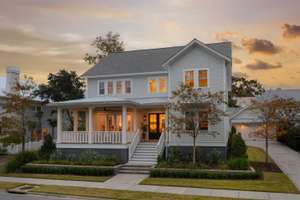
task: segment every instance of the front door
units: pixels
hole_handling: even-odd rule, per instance
[[[165,114],[163,113],[149,113],[148,116],[148,120],[149,140],[158,140],[165,127]]]

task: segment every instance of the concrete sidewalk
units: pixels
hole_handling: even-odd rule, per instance
[[[300,192],[300,153],[295,151],[292,149],[276,141],[269,141],[269,155],[285,174],[288,176],[298,189]],[[246,138],[245,137],[246,144],[252,146],[261,147],[259,148],[265,149],[265,140],[261,139],[253,138],[248,138],[250,137]]]
[[[53,180],[49,179],[18,178],[10,177],[0,177],[0,181],[7,182],[17,182],[33,184],[44,185],[74,186],[77,186],[91,188],[111,189],[120,190],[125,190],[141,192],[171,193],[172,194],[189,195],[209,196],[220,197],[237,198],[244,199],[253,199],[276,200],[300,200],[300,194],[273,193],[265,192],[254,192],[248,191],[228,190],[206,189],[197,188],[181,187],[154,186],[146,185],[138,185],[138,183],[148,176],[144,175],[140,175],[120,174],[115,176],[111,179],[103,183],[80,181]]]

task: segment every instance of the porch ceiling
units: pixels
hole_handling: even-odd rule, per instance
[[[103,96],[99,97],[87,98],[72,100],[59,102],[55,102],[47,104],[47,106],[54,107],[59,107],[86,106],[97,106],[101,105],[106,106],[130,105],[135,106],[147,106],[160,105],[164,105],[168,102],[168,98],[167,97],[147,98],[122,98],[116,97]]]

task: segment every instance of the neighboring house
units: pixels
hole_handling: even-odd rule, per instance
[[[226,101],[228,97],[228,93],[231,89],[231,42],[205,44],[195,39],[184,46],[179,46],[153,49],[137,50],[114,53],[106,57],[100,62],[83,74],[87,82],[86,97],[82,99],[52,103],[48,106],[57,108],[58,114],[57,118],[58,124],[57,146],[58,150],[68,153],[75,153],[92,149],[104,155],[113,155],[119,157],[123,163],[142,164],[155,164],[158,154],[164,151],[165,147],[169,150],[175,147],[185,155],[192,154],[192,137],[186,134],[178,135],[166,130],[168,123],[168,114],[166,107],[172,92],[182,83],[192,84],[196,88],[201,88],[205,91],[215,92],[220,91],[224,92]],[[226,147],[230,125],[227,115],[217,124],[213,126],[208,124],[207,131],[198,136],[196,143],[202,154],[207,154],[213,149],[218,150],[225,159],[226,155]],[[69,127],[70,123],[65,122],[66,117],[64,110],[70,110],[74,119],[73,127]],[[210,131],[219,133],[214,136],[207,133]],[[222,109],[227,110],[227,105],[223,104]]]
[[[48,134],[51,130],[49,125],[47,119],[51,117],[50,114],[50,109],[42,104],[43,103],[39,99],[35,99],[33,102],[31,109],[26,112],[26,118],[30,121],[32,122],[32,127],[27,129],[26,141],[32,141],[41,140],[43,137],[43,135]],[[19,81],[22,82],[22,80],[20,80],[20,72],[18,68],[14,67],[7,67],[6,72],[6,76],[1,76],[0,79],[0,113],[1,113],[0,117],[5,116],[5,106],[7,99],[7,93],[14,93],[15,91],[16,86]],[[41,113],[40,112],[44,113],[39,118],[37,113]],[[38,131],[41,127],[42,132]]]
[[[262,96],[254,97],[245,97],[237,98],[238,103],[237,104],[241,107],[235,111],[231,116],[231,124],[236,128],[238,132],[242,133],[242,134],[250,136],[255,134],[257,131],[262,130],[262,122],[260,118],[259,119],[260,112],[252,108],[253,102],[253,100],[257,100],[257,101],[265,99],[269,99],[274,97],[285,98],[287,99],[292,98],[295,100],[300,102],[300,89],[275,89],[273,90],[269,90],[265,92]],[[274,131],[276,131],[275,128]]]

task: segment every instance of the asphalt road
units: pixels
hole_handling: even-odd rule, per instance
[[[0,191],[0,200],[87,200],[92,198],[88,198],[72,197],[60,197],[52,196],[42,195],[24,194],[26,195],[20,194],[14,194],[8,193],[5,191]],[[100,200],[102,199],[97,199]],[[103,198],[102,200],[104,200]]]

